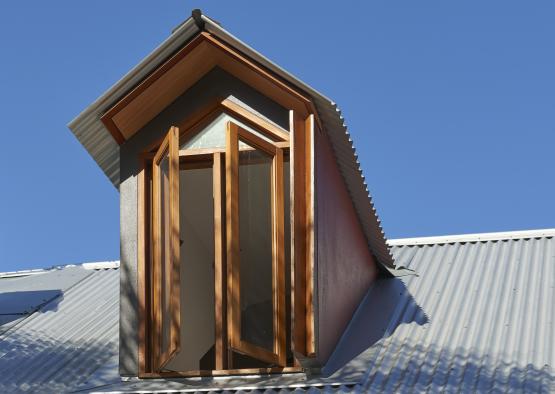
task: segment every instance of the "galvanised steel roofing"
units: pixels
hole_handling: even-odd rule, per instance
[[[363,392],[555,392],[555,229],[505,234],[496,237],[492,234],[399,240],[392,241],[394,255],[398,264],[414,270],[417,275],[381,280],[370,290],[353,319],[328,368],[349,363],[342,367],[354,369],[363,366],[366,370],[358,388]]]
[[[356,152],[340,111],[334,102],[286,71],[241,41],[205,15],[201,15],[203,29],[219,37],[294,86],[308,93],[313,99],[325,131],[329,137],[339,166],[370,247],[379,262],[390,268],[394,267],[393,260],[386,243],[384,234],[365,181]],[[173,31],[165,41],[113,86],[67,125],[70,129],[116,187],[120,184],[119,166],[119,146],[100,120],[101,116],[176,51],[201,30],[191,16]]]
[[[90,267],[68,267],[16,278],[0,277],[0,290],[9,279],[11,291],[25,291],[27,281],[43,275],[46,291],[58,287],[62,293],[19,321],[0,335],[0,392],[67,392],[76,390],[99,392],[253,392],[258,393],[297,392],[301,393],[330,392],[555,392],[555,229],[525,232],[413,239],[391,241],[396,259],[415,273],[403,277],[379,279],[368,292],[320,376],[298,374],[207,379],[203,378],[156,380],[121,379],[118,374],[118,270],[101,265]],[[13,285],[13,279],[20,280],[21,288]],[[41,291],[41,286],[35,284],[34,291]]]
[[[83,385],[102,383],[109,379],[119,378],[118,373],[119,273],[117,269],[87,269],[80,266],[60,267],[29,275],[10,277],[0,276],[0,297],[9,292],[14,306],[32,304],[24,315],[0,334],[0,392],[6,393],[29,392],[46,392],[57,393],[73,391]],[[33,305],[38,298],[41,305]],[[2,307],[9,307],[10,303],[6,302]],[[110,266],[101,264],[96,267]]]

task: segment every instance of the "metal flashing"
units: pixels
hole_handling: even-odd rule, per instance
[[[551,229],[528,230],[501,232],[478,233],[468,234],[423,237],[409,238],[391,239],[387,241],[389,246],[418,245],[445,244],[452,243],[480,242],[509,240],[512,239],[524,239],[548,237],[555,237],[555,228],[549,228]]]

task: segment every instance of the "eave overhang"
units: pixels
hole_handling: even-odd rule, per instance
[[[363,175],[353,143],[337,105],[325,96],[286,71],[232,35],[212,20],[204,15],[197,15],[188,19],[173,31],[167,39],[105,93],[67,125],[115,186],[119,188],[119,145],[124,142],[119,136],[114,137],[115,128],[111,130],[105,125],[109,123],[107,113],[127,97],[131,97],[134,91],[185,46],[198,36],[211,37],[228,46],[260,68],[268,71],[280,81],[286,85],[294,87],[297,92],[306,93],[310,106],[314,106],[321,128],[327,135],[333,147],[338,166],[342,174],[370,247],[377,260],[389,270],[395,266]],[[125,130],[131,133],[135,125]]]

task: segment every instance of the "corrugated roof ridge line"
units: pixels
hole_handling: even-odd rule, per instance
[[[520,240],[546,238],[550,238],[555,237],[555,228],[548,228],[546,229],[510,231],[462,234],[405,238],[391,239],[387,241],[388,245],[393,246],[409,246],[432,245],[452,244],[457,243],[499,241]]]

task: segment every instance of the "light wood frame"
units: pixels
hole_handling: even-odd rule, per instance
[[[284,207],[283,184],[283,150],[275,145],[261,138],[232,122],[227,122],[226,163],[226,187],[227,247],[227,261],[228,285],[227,289],[228,303],[228,326],[229,346],[232,350],[278,366],[285,367],[286,363],[285,322],[285,284],[283,211]],[[239,226],[239,140],[259,149],[272,157],[271,205],[272,215],[272,283],[273,305],[273,352],[250,343],[241,338],[240,285]]]
[[[152,164],[153,191],[152,196],[152,231],[153,260],[152,269],[153,298],[152,361],[152,365],[155,370],[162,369],[180,349],[180,281],[179,208],[179,129],[172,126],[169,130],[153,159]],[[162,333],[163,327],[162,304],[162,285],[169,287],[169,342],[166,349],[162,349]],[[161,162],[166,158],[168,159],[169,174],[167,182],[162,182]],[[168,228],[161,228],[162,215],[167,215]],[[170,269],[163,282],[162,273],[163,265]],[[168,245],[162,245],[162,234],[165,241]],[[165,201],[160,201],[163,194]],[[162,262],[162,254],[166,258]],[[163,212],[162,205],[166,206]]]
[[[254,61],[212,34],[205,32],[201,32],[175,54],[150,74],[102,115],[101,120],[112,135],[117,143],[121,145],[176,98],[212,69],[217,66],[259,91],[284,107],[293,109],[305,117],[311,113],[315,114],[316,110],[309,95],[286,82],[265,67]]]
[[[234,369],[227,351],[231,340],[228,336],[230,320],[227,315],[228,292],[226,286],[225,274],[229,268],[226,260],[228,247],[226,234],[229,225],[226,221],[228,206],[227,180],[229,176],[226,164],[227,149],[178,150],[178,166],[183,166],[183,160],[190,165],[207,166],[201,162],[212,161],[214,180],[215,257],[221,261],[216,266],[215,280],[216,290],[216,371],[192,371],[180,372],[155,370],[156,363],[162,360],[156,358],[156,334],[157,315],[155,297],[157,289],[155,285],[156,270],[154,260],[154,212],[150,212],[147,206],[155,204],[154,181],[154,165],[144,164],[139,174],[139,210],[139,285],[144,291],[139,294],[140,322],[139,333],[139,376],[145,378],[162,377],[210,376],[259,373],[292,372],[303,371],[296,356],[310,357],[315,355],[314,312],[313,308],[314,240],[313,231],[314,207],[312,202],[314,157],[313,150],[314,116],[304,119],[292,110],[290,129],[285,136],[280,132],[269,131],[256,115],[246,111],[242,120],[275,141],[269,142],[237,126],[238,139],[245,138],[249,144],[266,152],[281,152],[280,166],[283,166],[283,154],[287,151],[290,157],[291,205],[291,260],[292,345],[296,361],[294,366],[286,366],[285,331],[278,329],[273,332],[278,335],[273,357],[263,357],[267,361],[281,366],[268,368]],[[218,99],[194,116],[173,131],[183,138],[192,134],[218,111],[229,108]],[[142,159],[144,163],[153,163],[153,159],[161,159],[153,153],[145,153]],[[281,240],[277,231],[272,235],[274,243],[283,243],[283,218],[281,221]],[[285,322],[285,302],[277,302],[276,308],[282,316],[281,321]],[[159,144],[157,154],[170,146],[165,137]],[[283,200],[283,189],[271,191],[277,200]],[[283,248],[276,247],[274,259],[282,259],[281,267],[285,263],[279,253]],[[239,344],[237,348],[254,355],[253,349]],[[273,164],[272,176],[277,180],[279,173]],[[281,283],[285,279],[278,274],[273,276]],[[152,247],[149,246],[148,237],[152,237]],[[241,150],[252,149],[241,146]],[[282,219],[283,215],[272,216]],[[285,298],[285,292],[278,297]],[[282,312],[277,305],[283,305]]]

